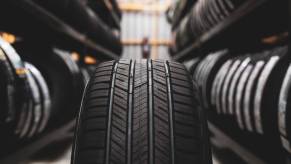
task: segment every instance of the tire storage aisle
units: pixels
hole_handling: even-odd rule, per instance
[[[191,164],[291,164],[291,114],[290,110],[291,72],[291,62],[289,30],[291,1],[285,0],[142,0],[2,0],[0,8],[0,164]]]
[[[289,19],[288,14],[288,1],[259,1],[211,0],[181,1],[168,10],[167,15],[168,19],[172,24],[172,29],[174,44],[169,47],[173,59],[183,63],[188,69],[199,87],[201,102],[204,110],[207,110],[208,122],[211,142],[216,159],[222,158],[228,154],[230,163],[251,163],[255,164],[262,163],[290,163],[291,153],[289,131],[289,99],[290,67],[291,61],[289,48],[290,44],[288,26]],[[276,14],[269,15],[271,11],[277,11]]]

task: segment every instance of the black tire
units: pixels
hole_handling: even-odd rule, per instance
[[[26,66],[31,73],[36,83],[40,94],[41,102],[41,114],[40,123],[37,129],[37,133],[41,133],[45,128],[47,124],[50,117],[51,103],[51,99],[48,86],[44,78],[38,69],[33,65],[29,63],[26,63]]]
[[[20,56],[11,45],[7,42],[0,38],[0,48],[5,57],[6,58],[8,63],[7,63],[10,67],[13,73],[9,76],[13,77],[13,82],[12,82],[15,87],[11,87],[11,88],[15,88],[10,92],[16,97],[10,99],[13,99],[14,108],[13,110],[9,110],[9,115],[8,120],[12,121],[12,123],[11,127],[7,126],[5,131],[7,132],[7,136],[3,136],[3,138],[10,138],[16,134],[18,136],[21,134],[26,133],[27,130],[29,126],[28,126],[31,119],[31,114],[29,108],[31,104],[31,96],[27,74],[27,71],[20,57]],[[10,134],[11,131],[15,131],[11,133]]]
[[[31,118],[28,123],[28,130],[26,133],[22,133],[20,136],[20,138],[31,138],[36,133],[37,129],[38,126],[41,120],[42,115],[41,108],[41,100],[40,91],[37,85],[37,83],[29,69],[28,63],[25,62],[24,64],[26,69],[27,69],[26,74],[29,84],[29,89],[31,96],[31,100],[30,98],[31,103],[30,110],[31,114]]]
[[[0,123],[1,125],[14,121],[15,117],[15,100],[16,94],[15,87],[16,89],[15,79],[13,71],[13,69],[10,65],[7,58],[4,53],[2,49],[0,47],[0,79],[1,77],[0,84],[0,101],[1,111],[0,109],[1,114],[0,119]]]
[[[75,61],[71,58],[69,53],[65,51],[55,48],[53,50],[48,52],[45,56],[40,56],[30,60],[31,63],[37,67],[45,79],[49,88],[51,99],[51,104],[50,117],[48,122],[48,126],[52,126],[59,125],[72,119],[76,116],[82,96],[81,97],[82,93],[85,86],[81,72],[79,67]]]
[[[278,105],[278,128],[280,133],[281,143],[284,149],[290,154],[291,154],[291,146],[290,141],[291,141],[289,136],[291,135],[290,130],[290,112],[288,109],[290,108],[291,96],[291,89],[290,91],[291,85],[291,66],[290,64],[287,70],[280,90]]]
[[[121,60],[118,62],[106,62],[99,65],[87,86],[77,122],[77,127],[72,157],[72,164],[97,163],[103,164],[114,163],[140,164],[144,163],[169,164],[205,164],[212,163],[208,139],[206,119],[198,98],[198,90],[197,85],[193,85],[192,81],[184,66],[175,62],[144,60],[137,61],[127,60]]]

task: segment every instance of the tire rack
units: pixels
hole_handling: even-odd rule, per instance
[[[67,140],[72,139],[74,135],[74,129],[76,121],[75,118],[71,118],[73,119],[68,119],[60,123],[61,122],[55,122],[56,124],[49,123],[44,131],[38,136],[31,138],[31,140],[19,140],[13,143],[9,141],[7,142],[3,142],[1,146],[5,148],[5,149],[0,150],[0,163],[20,163],[28,161],[31,157],[51,144],[54,144],[55,142]]]
[[[240,43],[246,44],[246,43],[250,44],[253,48],[254,43],[258,47],[267,46],[265,45],[260,45],[258,38],[270,31],[265,31],[259,34],[257,34],[260,28],[271,29],[269,30],[278,32],[282,30],[281,28],[274,26],[269,27],[269,25],[267,20],[261,22],[261,24],[249,28],[249,24],[253,24],[259,20],[264,14],[265,12],[265,16],[268,17],[266,14],[268,10],[273,5],[272,0],[249,0],[237,9],[232,15],[213,27],[209,31],[205,33],[187,47],[173,54],[173,59],[181,62],[182,61],[189,59],[194,56],[188,54],[199,54],[202,50],[205,54],[213,51],[218,50],[228,45],[230,45],[235,48],[239,47]],[[247,30],[251,30],[249,37],[246,37],[243,32],[240,36],[242,27],[246,27]],[[237,40],[237,38],[241,38],[235,46],[232,40]],[[249,43],[250,40],[255,40],[255,42]],[[275,24],[279,22],[277,22],[271,22]],[[218,39],[222,37],[224,39]],[[279,21],[277,20],[272,20],[273,21]],[[277,17],[277,15],[275,16],[272,17]]]
[[[210,141],[214,149],[221,149],[225,150],[230,151],[244,161],[243,163],[254,164],[265,164],[272,163],[289,164],[291,161],[291,156],[283,150],[281,144],[275,143],[270,143],[270,139],[253,134],[245,131],[240,130],[237,124],[230,124],[228,116],[219,115],[215,113],[215,109],[202,107],[207,111],[208,121],[208,127],[210,132],[209,137],[210,135]],[[184,65],[188,68],[188,70],[193,72],[189,66],[194,65],[199,58],[195,60],[190,60],[184,61]],[[290,54],[290,51],[287,52]]]
[[[74,129],[76,121],[74,119],[61,126],[57,128],[49,128],[45,133],[40,136],[34,141],[29,143],[25,143],[21,145],[18,146],[17,150],[12,153],[6,153],[8,154],[3,157],[5,158],[0,159],[0,163],[20,163],[29,160],[33,155],[50,144],[52,144],[55,142],[64,140],[72,138],[74,135]]]
[[[69,25],[64,22],[42,7],[31,0],[22,0],[14,4],[21,10],[22,10],[31,16],[32,15],[31,19],[41,25],[42,30],[52,32],[55,36],[47,36],[55,41],[58,45],[59,43],[61,47],[65,46],[66,48],[64,49],[70,49],[70,47],[78,47],[80,52],[85,49],[93,55],[98,58],[113,59],[119,59],[118,55],[96,43],[92,40],[85,36],[86,35],[79,32]],[[65,45],[64,45],[57,40],[66,41]],[[13,13],[8,20],[13,20],[14,16],[13,17]],[[26,27],[25,23],[21,23]],[[12,29],[17,31],[17,27],[14,29]]]
[[[28,42],[35,42],[39,44],[44,45],[52,40],[56,42],[61,47],[66,47],[65,49],[72,47],[77,47],[77,51],[83,52],[84,50],[92,55],[98,59],[118,59],[119,55],[114,53],[98,44],[86,37],[86,35],[79,32],[72,27],[32,1],[33,0],[22,0],[17,3],[17,7],[25,12],[30,15],[35,15],[31,19],[39,24],[41,29],[41,32],[45,31],[44,35],[48,32],[53,35],[48,37],[49,41],[45,40],[44,43],[38,43],[38,40],[34,41],[35,38],[31,39],[26,37],[26,39],[29,39]],[[30,142],[18,143],[17,147],[12,148],[8,147],[2,153],[1,151],[0,163],[19,163],[28,160],[39,151],[51,144],[55,143],[55,142],[72,138],[74,135],[74,129],[76,121],[74,119],[62,125],[47,127],[43,134],[42,134]],[[18,32],[17,27],[12,30],[16,30]],[[14,17],[13,13],[10,17]],[[23,25],[26,26],[24,21]],[[9,18],[9,19],[13,20],[13,18]],[[6,145],[1,145],[4,147]]]
[[[291,164],[291,155],[286,152],[280,144],[272,142],[270,142],[270,138],[257,135],[246,131],[242,131],[237,124],[230,124],[229,120],[229,116],[218,115],[213,108],[206,108],[202,108],[207,111],[208,121],[208,126],[210,133],[210,141],[213,147],[217,149],[229,150],[236,155],[246,163],[251,164],[266,164],[270,163]],[[184,64],[190,72],[194,70],[191,70],[191,65],[195,65],[195,64],[199,58],[195,58],[191,60],[185,60]],[[288,54],[290,59],[290,46],[289,44]]]
[[[191,66],[191,62],[202,54],[208,54],[214,51],[220,50],[225,48],[229,48],[235,52],[247,53],[261,49],[271,48],[272,46],[260,43],[257,41],[263,36],[262,33],[258,32],[258,28],[251,29],[248,24],[255,24],[257,19],[263,16],[262,15],[260,10],[265,9],[272,4],[270,0],[260,0],[254,1],[250,0],[249,2],[241,6],[234,14],[211,29],[195,41],[189,46],[176,53],[172,54],[174,60],[182,62],[185,64],[189,63]],[[268,140],[248,133],[240,131],[236,125],[230,125],[223,119],[217,117],[213,109],[206,109],[208,114],[208,125],[210,133],[210,140],[213,146],[216,148],[229,150],[241,158],[245,163],[256,164],[278,163],[287,164],[291,164],[291,156],[284,151],[280,145],[268,142]],[[265,26],[266,29],[265,34],[273,35],[283,30],[275,26],[269,27]],[[239,29],[245,28],[250,31],[249,37],[245,36],[239,35]],[[290,9],[291,5],[291,1],[287,1],[289,6],[285,8],[289,9],[289,13],[285,13],[289,15],[289,20],[284,22],[286,23],[291,21],[290,17],[291,11]],[[291,43],[285,40],[289,45],[288,53],[290,54]],[[249,45],[250,49],[246,49],[246,45]],[[233,41],[237,42],[235,46]],[[225,39],[223,41],[219,38]],[[242,31],[243,35],[246,34]],[[238,46],[245,45],[242,47]],[[274,22],[275,24],[279,22]],[[189,66],[185,65],[189,68]]]
[[[245,133],[236,128],[223,128],[225,124],[224,124],[223,120],[215,118],[215,113],[210,112],[213,110],[208,110],[208,121],[209,119],[208,125],[211,137],[210,140],[214,147],[218,147],[227,149],[232,151],[247,163],[254,164],[267,164],[267,161],[271,161],[274,163],[280,163],[291,164],[291,156],[283,150],[276,145],[265,141],[260,138],[249,135],[245,138],[241,138],[238,134]],[[289,14],[289,24],[291,20],[290,17],[291,13],[290,8],[291,10],[291,1],[288,2]],[[182,55],[182,51],[179,56],[177,56],[176,60],[181,60],[186,54]],[[289,40],[288,42],[288,53],[290,58],[290,53],[291,43]],[[198,49],[198,45],[197,47],[192,46],[189,52],[193,51],[194,49]],[[267,150],[268,152],[267,154],[263,153]],[[219,29],[223,32],[223,28]],[[245,142],[249,140],[253,142]],[[237,129],[237,132],[232,130]],[[253,146],[252,143],[257,143]],[[235,126],[234,124],[229,126]],[[212,37],[210,37],[210,35],[208,39]],[[243,135],[244,137],[247,135]]]

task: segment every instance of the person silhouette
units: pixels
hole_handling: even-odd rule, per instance
[[[151,46],[149,42],[149,41],[148,37],[144,37],[142,41],[141,47],[142,51],[142,58],[145,59],[149,59],[150,58]]]

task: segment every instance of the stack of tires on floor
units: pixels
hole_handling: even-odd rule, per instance
[[[194,4],[186,16],[182,17],[178,26],[173,22],[173,29],[175,44],[170,48],[173,58],[184,63],[193,76],[193,80],[198,84],[203,108],[208,110],[208,115],[210,122],[226,132],[229,136],[268,163],[285,163],[286,157],[291,155],[290,138],[291,133],[290,128],[290,115],[291,111],[288,110],[290,103],[291,69],[290,65],[291,61],[290,52],[288,49],[289,40],[287,19],[288,15],[287,1],[273,2],[275,1],[246,1],[224,0],[198,0]],[[271,17],[267,13],[272,10],[280,11]],[[171,15],[168,10],[170,20],[180,15],[178,14]],[[267,17],[271,18],[264,21],[259,21]],[[180,0],[180,5],[186,2]]]
[[[6,155],[11,154],[18,149],[38,139],[53,130],[75,119],[79,110],[84,89],[90,77],[95,71],[96,66],[102,61],[117,58],[121,55],[122,48],[119,37],[121,13],[115,1],[88,1],[84,3],[80,0],[73,0],[69,2],[66,0],[56,0],[47,2],[35,0],[28,0],[14,1],[6,0],[1,2],[0,11],[0,17],[1,21],[0,26],[0,121],[1,139],[0,143],[5,149],[0,149],[0,158],[4,158]],[[10,16],[8,10],[14,12]]]

